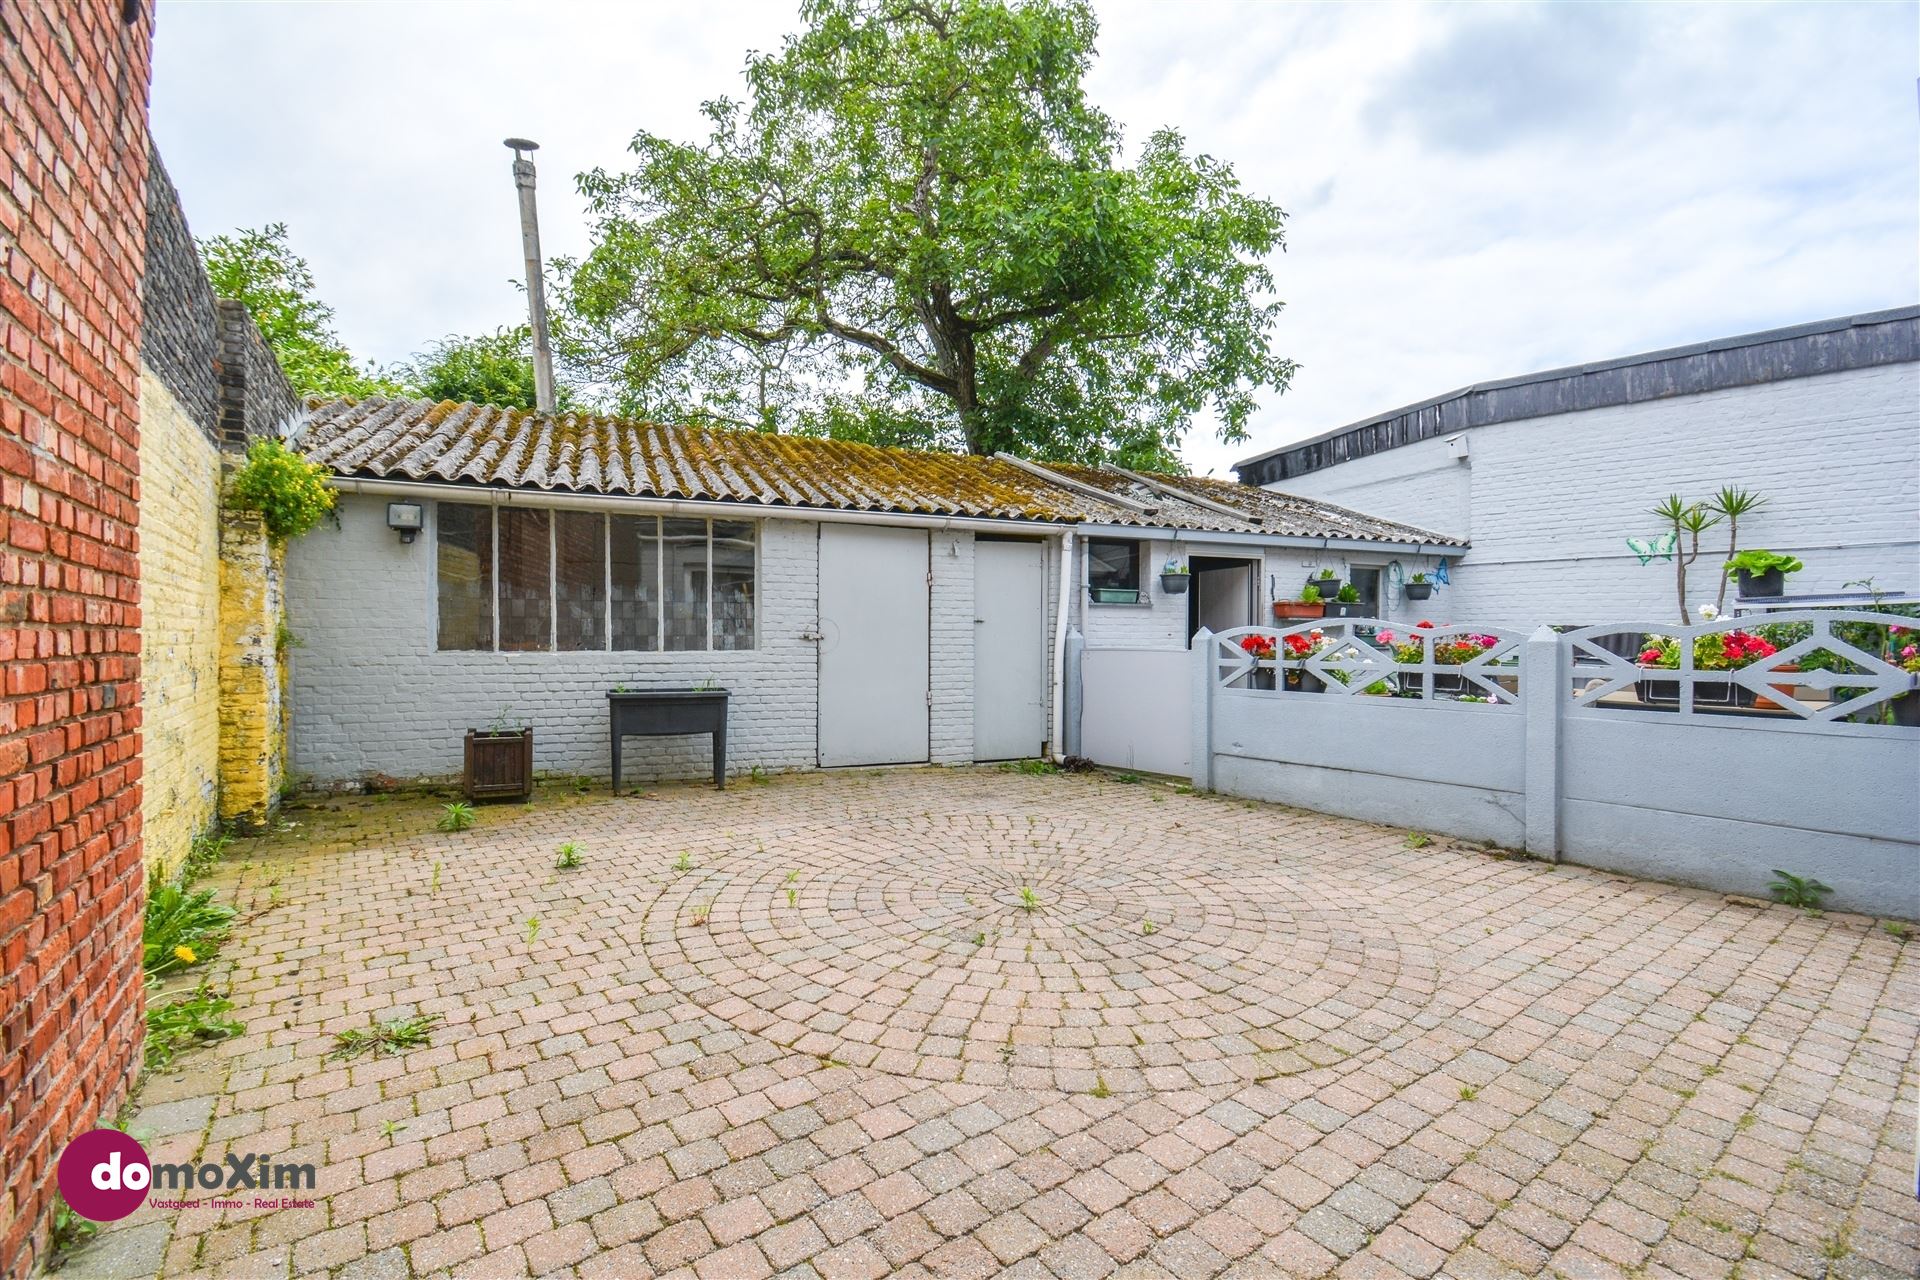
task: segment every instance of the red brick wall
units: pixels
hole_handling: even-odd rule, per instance
[[[145,237],[150,0],[128,25],[121,0],[4,0],[0,5],[0,1124],[0,1277],[25,1275],[46,1238],[55,1157],[68,1139],[122,1100],[136,1064],[143,1026],[140,950],[141,879],[137,535],[140,291]]]

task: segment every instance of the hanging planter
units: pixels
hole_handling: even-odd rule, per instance
[[[1309,577],[1305,582],[1305,586],[1315,589],[1323,600],[1331,599],[1337,594],[1342,584],[1342,579],[1328,571],[1324,576]]]
[[[1185,569],[1164,571],[1160,575],[1160,583],[1163,592],[1167,594],[1183,594],[1187,592],[1191,578],[1189,573]]]
[[[1404,584],[1403,589],[1405,596],[1408,600],[1426,600],[1432,597],[1435,584],[1427,581],[1424,574],[1416,574],[1413,578]]]

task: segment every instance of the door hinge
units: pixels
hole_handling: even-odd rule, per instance
[[[927,704],[930,708],[933,700],[930,687],[926,692],[925,697],[926,706]]]

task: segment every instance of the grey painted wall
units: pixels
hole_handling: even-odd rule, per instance
[[[1896,726],[1751,720],[1575,706],[1560,682],[1563,641],[1538,632],[1525,646],[1521,706],[1511,707],[1222,688],[1208,664],[1213,645],[1197,646],[1190,661],[1193,780],[1198,787],[1408,828],[1527,849],[1540,857],[1763,898],[1776,868],[1829,884],[1830,907],[1920,920],[1920,730]]]

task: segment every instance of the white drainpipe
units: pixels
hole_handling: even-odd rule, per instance
[[[1069,615],[1074,602],[1072,594],[1072,576],[1074,560],[1074,530],[1069,528],[1062,531],[1060,546],[1061,562],[1056,617],[1051,696],[1051,749],[1056,762],[1064,760],[1063,741],[1063,698],[1065,679],[1064,665]]]

